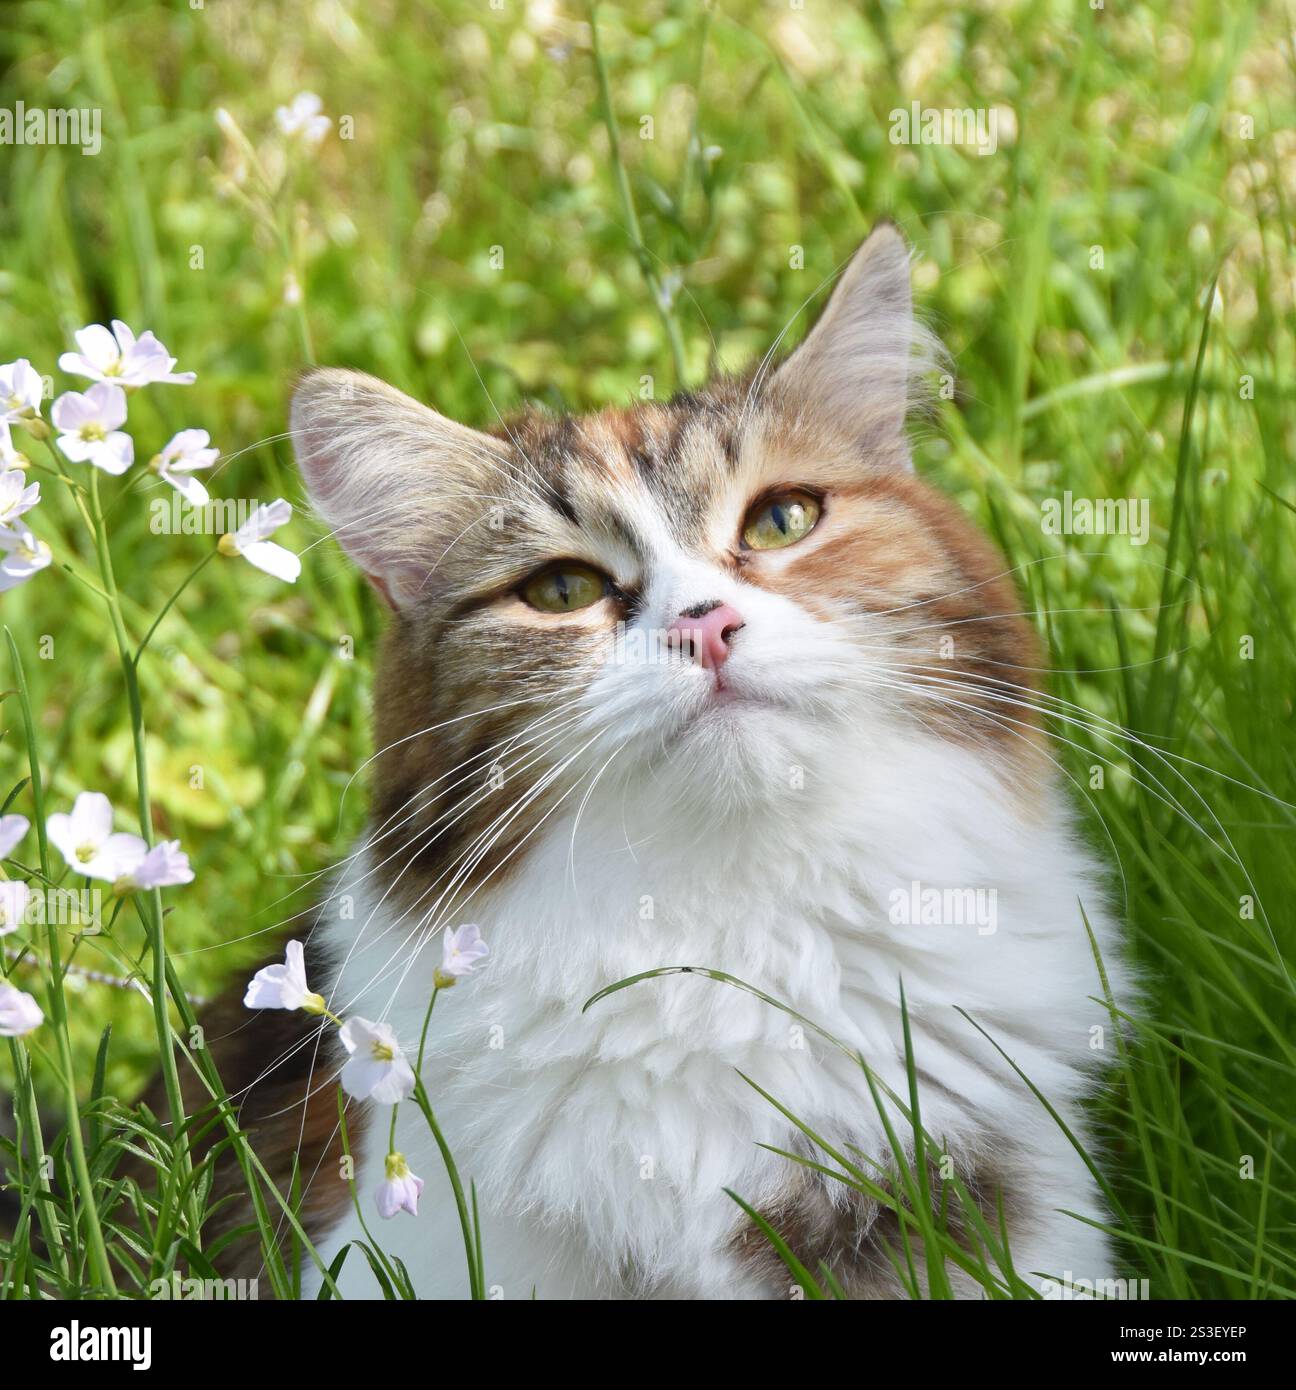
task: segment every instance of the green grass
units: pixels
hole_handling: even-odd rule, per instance
[[[292,375],[310,359],[368,369],[474,424],[531,398],[576,409],[701,381],[713,364],[740,369],[764,349],[882,213],[895,217],[918,248],[917,298],[954,353],[958,388],[917,440],[918,468],[961,502],[1009,554],[1056,669],[1052,692],[1087,713],[1055,727],[1095,844],[1112,860],[1147,998],[1108,1042],[1120,1051],[1115,1084],[1096,1109],[1126,1252],[1158,1296],[1249,1298],[1296,1291],[1296,1013],[1291,972],[1296,871],[1292,719],[1296,561],[1292,201],[1296,194],[1296,104],[1289,16],[1282,6],[989,0],[954,10],[933,0],[599,7],[606,103],[582,8],[471,1],[244,5],[22,1],[7,7],[0,105],[101,107],[103,151],[0,146],[0,361],[24,355],[49,374],[77,327],[114,316],[155,331],[199,381],[133,397],[130,426],[144,460],[181,426],[207,427],[227,458],[212,490],[229,497],[300,497],[283,431]],[[365,787],[347,782],[368,754],[369,663],[381,618],[363,585],[300,518],[288,542],[306,552],[303,579],[291,590],[232,560],[209,564],[163,621],[139,665],[154,834],[182,839],[198,879],[165,897],[174,975],[195,998],[240,975],[363,823]],[[0,600],[28,681],[46,810],[65,809],[80,789],[104,790],[133,827],[135,754],[118,653],[95,584],[100,568],[72,495],[44,474],[37,530],[55,548],[56,566]],[[68,974],[68,1049],[99,1201],[110,1201],[114,1155],[101,1126],[157,1064],[156,1022],[139,993]],[[210,542],[150,532],[146,493],[102,480],[126,633],[136,644]],[[274,108],[305,88],[321,94],[335,129],[266,199],[213,115],[225,107],[274,171]],[[1016,112],[996,154],[889,143],[889,111],[911,102]],[[1150,542],[1043,534],[1039,506],[1067,489],[1077,496],[1148,498]],[[97,1286],[71,1135],[53,1136],[56,1201],[32,1209],[67,1246],[67,1287]],[[75,968],[152,979],[147,910],[123,912],[109,935],[61,943]],[[0,799],[29,774],[17,697],[0,705]],[[35,1040],[35,1083],[53,1113],[63,1097],[53,1039]],[[0,1090],[26,1094],[23,1049],[2,1049]],[[193,1230],[136,1261],[202,1259]],[[201,1183],[158,1199],[169,1214],[202,1208]],[[40,965],[13,965],[14,982],[45,996]],[[170,1141],[146,1123],[141,1140],[168,1162]],[[11,1290],[28,1252],[0,1250]],[[303,287],[300,305],[284,303],[290,273]],[[12,806],[35,820],[30,784]],[[94,1082],[103,1027],[113,1038]]]

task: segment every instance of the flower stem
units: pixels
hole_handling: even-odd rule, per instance
[[[417,1057],[414,1098],[422,1112],[441,1154],[456,1202],[462,1230],[468,1266],[471,1297],[475,1300],[485,1300],[484,1276],[478,1256],[479,1241],[474,1222],[469,1213],[462,1183],[451,1152],[433,1112],[422,1078],[422,1069],[429,1026],[439,989],[434,986],[422,1027]]]
[[[144,651],[155,632],[172,607],[192,581],[219,552],[213,548],[193,568],[166,602],[151,625],[135,652],[133,659],[134,667],[138,667]]]
[[[192,1167],[183,1101],[167,1009],[167,960],[164,919],[159,888],[137,895],[137,904],[150,936],[153,960],[152,1002],[163,1079],[173,1126],[178,1174],[188,1195],[190,1238],[200,1249],[201,1215],[197,1194],[189,1180]],[[135,757],[139,822],[145,843],[152,845],[152,824],[144,720],[137,670],[123,618],[100,500],[97,468],[91,474],[90,511],[101,576],[126,685]]]
[[[51,966],[48,999],[58,1049],[72,1159],[86,1221],[89,1258],[98,1284],[110,1296],[115,1296],[116,1288],[104,1241],[86,1155],[77,1098],[66,1006],[56,914],[50,913],[47,922],[47,947]],[[5,633],[11,656],[25,726],[28,758],[42,872],[49,879],[49,853],[41,776],[28,688],[20,655],[12,634],[6,626]]]

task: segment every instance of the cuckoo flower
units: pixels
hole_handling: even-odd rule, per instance
[[[29,828],[29,823],[26,817],[19,814],[7,814],[0,817],[0,859],[8,857],[25,836]]]
[[[99,323],[90,325],[74,334],[79,351],[61,354],[59,367],[69,374],[87,377],[97,382],[112,382],[127,387],[140,387],[154,383],[191,384],[195,379],[194,372],[176,373],[172,371],[176,361],[151,331],[145,331],[138,339],[125,323],[113,319],[111,331]]]
[[[12,440],[11,426],[8,420],[0,418],[0,468],[7,470],[25,470],[31,466],[31,462],[27,455],[15,447]]]
[[[10,529],[18,518],[40,502],[40,482],[27,484],[25,475],[20,469],[7,469],[0,473],[0,529]]]
[[[262,967],[248,984],[243,1003],[245,1007],[253,1009],[275,1008],[295,1010],[300,1009],[316,1015],[325,1013],[325,1001],[319,994],[311,992],[306,978],[303,947],[300,942],[294,940],[287,943],[285,963]]]
[[[415,1083],[414,1071],[404,1057],[391,1026],[383,1022],[374,1023],[359,1017],[352,1017],[341,1027],[340,1036],[349,1056],[340,1076],[342,1088],[356,1099],[373,1099],[385,1104],[396,1104],[413,1094]]]
[[[15,528],[0,528],[0,593],[13,588],[23,583],[51,563],[52,556],[49,546],[34,535],[27,527],[21,525]]]
[[[44,1019],[43,1012],[33,998],[10,984],[0,981],[0,1037],[20,1037],[40,1026]]]
[[[133,834],[114,832],[112,807],[107,797],[98,793],[83,792],[76,797],[71,814],[57,813],[49,816],[46,823],[48,837],[74,871],[92,878],[114,882],[137,867],[146,856],[148,847],[142,838]]]
[[[299,556],[266,538],[292,518],[292,506],[283,499],[277,499],[272,503],[258,506],[241,527],[220,537],[217,548],[226,556],[240,555],[258,568],[285,582],[295,582],[300,572],[301,566]]]
[[[85,393],[67,392],[54,401],[50,419],[60,432],[57,442],[60,449],[71,463],[88,462],[113,475],[124,473],[130,466],[134,457],[133,440],[119,428],[126,421],[127,409],[125,393],[118,385],[101,382],[90,387]]]
[[[150,467],[195,507],[205,506],[210,498],[206,486],[192,475],[195,471],[210,468],[219,455],[219,450],[209,447],[210,437],[205,429],[186,429],[177,433],[150,463]]]
[[[276,120],[282,133],[290,138],[298,138],[308,145],[317,145],[325,138],[331,125],[330,118],[322,114],[322,102],[319,96],[310,92],[302,92],[295,97],[289,106],[281,106],[276,109]]]
[[[384,1218],[391,1218],[403,1209],[411,1215],[417,1216],[417,1203],[424,1187],[424,1181],[412,1173],[402,1152],[389,1152],[385,1160],[386,1179],[377,1189],[376,1200],[380,1215]]]
[[[0,417],[6,424],[26,421],[39,416],[43,392],[42,380],[27,359],[18,359],[0,366]]]
[[[194,875],[187,856],[180,848],[180,840],[163,841],[150,849],[131,867],[126,870],[114,880],[113,892],[119,896],[140,889],[145,890],[185,884],[193,881]]]
[[[3,879],[0,883],[0,936],[12,933],[23,922],[30,896],[30,890],[27,883]]]
[[[438,989],[452,987],[458,979],[474,971],[478,962],[488,955],[488,946],[481,940],[479,928],[474,924],[465,924],[456,930],[445,934],[443,942],[443,957],[441,965],[434,973],[434,983]]]

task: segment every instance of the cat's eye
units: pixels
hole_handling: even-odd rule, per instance
[[[524,601],[537,610],[549,613],[565,613],[589,607],[608,593],[608,585],[604,576],[590,567],[569,563],[546,570],[525,581],[519,591]]]
[[[821,504],[818,498],[800,490],[791,490],[762,500],[747,516],[742,533],[745,544],[754,550],[768,550],[786,547],[800,541],[814,529],[821,515]]]

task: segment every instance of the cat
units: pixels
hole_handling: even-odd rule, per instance
[[[913,315],[908,246],[893,224],[881,223],[854,255],[801,346],[699,392],[578,417],[529,410],[485,433],[456,423],[370,376],[312,369],[294,392],[291,435],[312,505],[392,611],[377,669],[371,827],[317,909],[308,944],[310,980],[337,1013],[386,1020],[413,1055],[446,929],[478,923],[489,959],[436,1003],[423,1076],[442,1129],[480,1204],[486,1281],[495,1297],[729,1299],[797,1296],[788,1268],[727,1188],[768,1219],[804,1264],[858,1299],[902,1296],[898,1218],[881,1203],[771,1149],[824,1159],[768,1096],[842,1153],[887,1165],[890,1144],[857,1056],[889,1092],[907,1098],[905,1010],[931,1161],[958,1176],[994,1231],[1006,1222],[1013,1268],[1028,1284],[1113,1278],[1117,1262],[1094,1176],[1008,1058],[1093,1150],[1082,1101],[1100,1083],[1110,1025],[1086,917],[1118,998],[1129,984],[1102,866],[1081,843],[1032,698],[1045,663],[1005,563],[956,506],[914,476],[905,419],[940,348]],[[223,1020],[252,1061],[230,1064],[255,1143],[279,1163],[300,1152],[311,1228],[325,1262],[365,1232],[336,1173],[336,1033],[302,1017],[247,1018],[228,1005]],[[415,1105],[400,1107],[395,1143],[426,1184],[417,1215],[381,1221],[369,1204],[384,1175],[389,1109],[351,1104],[357,1187],[369,1230],[404,1263],[421,1298],[467,1296],[460,1222],[436,1145]],[[609,983],[672,965],[720,970],[785,1004],[798,1018],[732,984],[696,973],[650,978],[582,1007]],[[379,1295],[367,1263],[352,1251],[338,1279],[345,1296]],[[925,910],[931,904],[978,903],[973,922]],[[947,1266],[956,1295],[982,1296],[978,1282]],[[883,1102],[906,1148],[913,1134],[892,1102]]]

